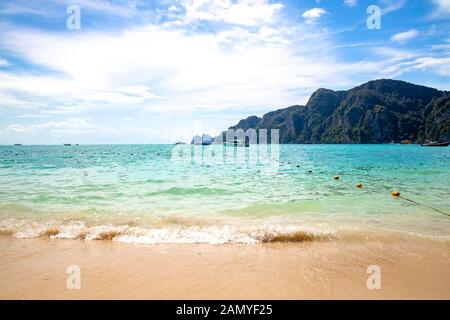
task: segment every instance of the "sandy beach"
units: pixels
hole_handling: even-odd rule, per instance
[[[0,239],[0,299],[234,299],[450,299],[450,252],[448,242],[407,240],[354,242],[350,241],[325,241],[294,243],[279,243],[248,245],[137,245],[103,241],[58,240],[44,239],[17,239],[3,235]],[[381,290],[369,290],[366,286],[368,265],[378,265],[381,271]],[[81,289],[67,289],[67,267],[75,264],[81,269]]]

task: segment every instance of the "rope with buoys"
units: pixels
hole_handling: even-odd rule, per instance
[[[425,204],[420,203],[408,198],[401,196],[401,193],[398,191],[394,191],[390,193],[393,197],[401,199],[414,204],[428,208],[444,215],[450,217],[450,214]],[[361,189],[364,187],[362,183],[359,183],[355,186],[360,189]],[[339,180],[340,178],[339,176],[335,176],[334,178],[335,180]]]
[[[450,214],[447,213],[435,208],[425,204],[420,203],[408,198],[401,196],[400,192],[396,191],[395,191],[391,193],[392,196],[409,202],[414,204],[428,208],[433,210],[446,216],[450,217]]]

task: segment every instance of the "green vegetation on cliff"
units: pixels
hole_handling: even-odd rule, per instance
[[[396,80],[375,80],[346,91],[334,91],[326,89],[320,89],[314,92],[305,106],[294,106],[267,113],[261,118],[254,116],[242,120],[230,129],[280,129],[280,143],[382,143],[399,142],[403,140],[410,140],[420,142],[431,140],[440,141],[450,141],[450,93],[427,87]]]

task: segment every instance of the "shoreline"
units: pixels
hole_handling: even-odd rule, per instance
[[[54,240],[50,239],[18,239],[0,235],[0,299],[450,299],[450,245],[448,241],[419,240],[365,241],[325,241],[294,243],[236,244],[213,245],[203,244],[166,244],[152,245],[119,243],[111,241]],[[367,289],[367,268],[371,265],[378,265],[381,271],[381,290],[371,290]],[[67,289],[67,268],[70,264],[79,266],[81,273],[81,289]]]

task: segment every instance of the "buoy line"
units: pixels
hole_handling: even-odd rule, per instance
[[[404,200],[415,204],[421,206],[431,209],[446,216],[450,217],[450,214],[425,204],[419,203],[411,199],[403,197],[399,191],[394,191],[390,193],[393,197],[402,199]],[[363,188],[363,184],[359,183],[355,186],[358,188]],[[340,178],[339,176],[335,176],[334,178],[335,180],[339,180]]]
[[[425,207],[426,207],[440,213],[449,217],[450,217],[450,214],[447,213],[433,207],[423,204],[417,202],[413,200],[406,198],[402,196],[398,196],[398,198],[399,198],[412,203]]]

